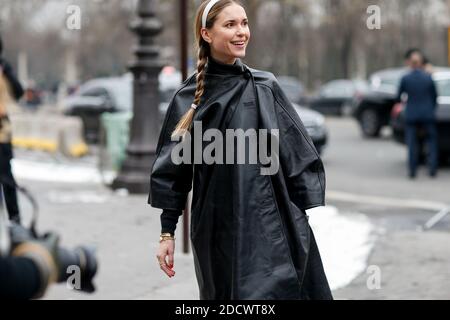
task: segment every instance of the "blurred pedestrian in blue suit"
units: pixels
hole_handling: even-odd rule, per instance
[[[427,148],[428,152],[427,157],[428,170],[431,177],[435,177],[437,173],[438,163],[437,131],[436,127],[435,112],[437,104],[437,93],[435,85],[430,74],[424,71],[423,67],[424,57],[420,51],[416,49],[408,51],[405,57],[408,65],[411,71],[402,78],[400,84],[397,99],[400,101],[403,95],[407,94],[407,99],[405,113],[405,136],[408,147],[408,157],[409,169],[408,173],[410,178],[415,178],[417,169],[418,161],[417,132],[422,127],[426,133]]]

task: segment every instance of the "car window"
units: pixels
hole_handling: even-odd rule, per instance
[[[372,89],[379,91],[391,93],[396,93],[398,89],[401,79],[404,74],[403,70],[399,72],[398,71],[394,71],[392,72],[388,72],[386,73],[373,75],[371,78],[371,82],[370,82]]]
[[[399,85],[401,77],[388,77],[386,78],[381,78],[380,84],[382,85],[393,86],[397,87]]]
[[[103,97],[110,98],[108,93],[106,89],[102,88],[92,88],[88,89],[81,94],[82,96],[97,97]]]
[[[351,82],[343,81],[335,81],[337,82],[332,82],[324,86],[321,91],[321,95],[325,96],[326,97],[351,97],[355,91]]]
[[[436,84],[436,88],[439,96],[445,96],[450,97],[450,79],[445,79],[443,80],[439,80],[435,82]]]
[[[367,92],[369,90],[369,86],[367,82],[359,80],[355,80],[357,81],[354,81],[354,85],[355,89],[356,90],[360,92]]]

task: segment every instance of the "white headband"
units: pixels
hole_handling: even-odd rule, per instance
[[[205,28],[206,28],[206,22],[208,14],[211,9],[216,3],[220,1],[221,0],[210,0],[210,1],[207,5],[203,12],[202,19],[202,27]]]

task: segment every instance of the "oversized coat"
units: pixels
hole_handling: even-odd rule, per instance
[[[224,64],[209,57],[206,68],[205,89],[193,121],[202,121],[202,131],[212,128],[218,129],[225,134],[225,129],[275,129],[279,129],[279,169],[274,175],[261,175],[262,163],[250,164],[248,160],[243,164],[194,163],[190,162],[175,164],[171,157],[172,150],[178,142],[172,141],[170,136],[179,120],[192,104],[196,88],[196,73],[189,77],[171,99],[159,139],[156,158],[151,170],[149,202],[155,208],[184,210],[188,192],[193,190],[190,232],[195,268],[201,299],[333,299],[331,294],[318,249],[305,210],[311,208],[325,205],[325,174],[323,164],[301,120],[272,73],[249,68],[239,58],[234,65]],[[210,143],[203,141],[203,149]]]

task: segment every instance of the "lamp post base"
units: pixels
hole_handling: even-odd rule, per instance
[[[134,194],[149,194],[149,187],[151,166],[154,160],[156,155],[152,154],[153,155],[137,156],[130,156],[129,154],[123,164],[119,174],[114,180],[111,186],[113,190],[122,189],[127,189],[129,193]]]

